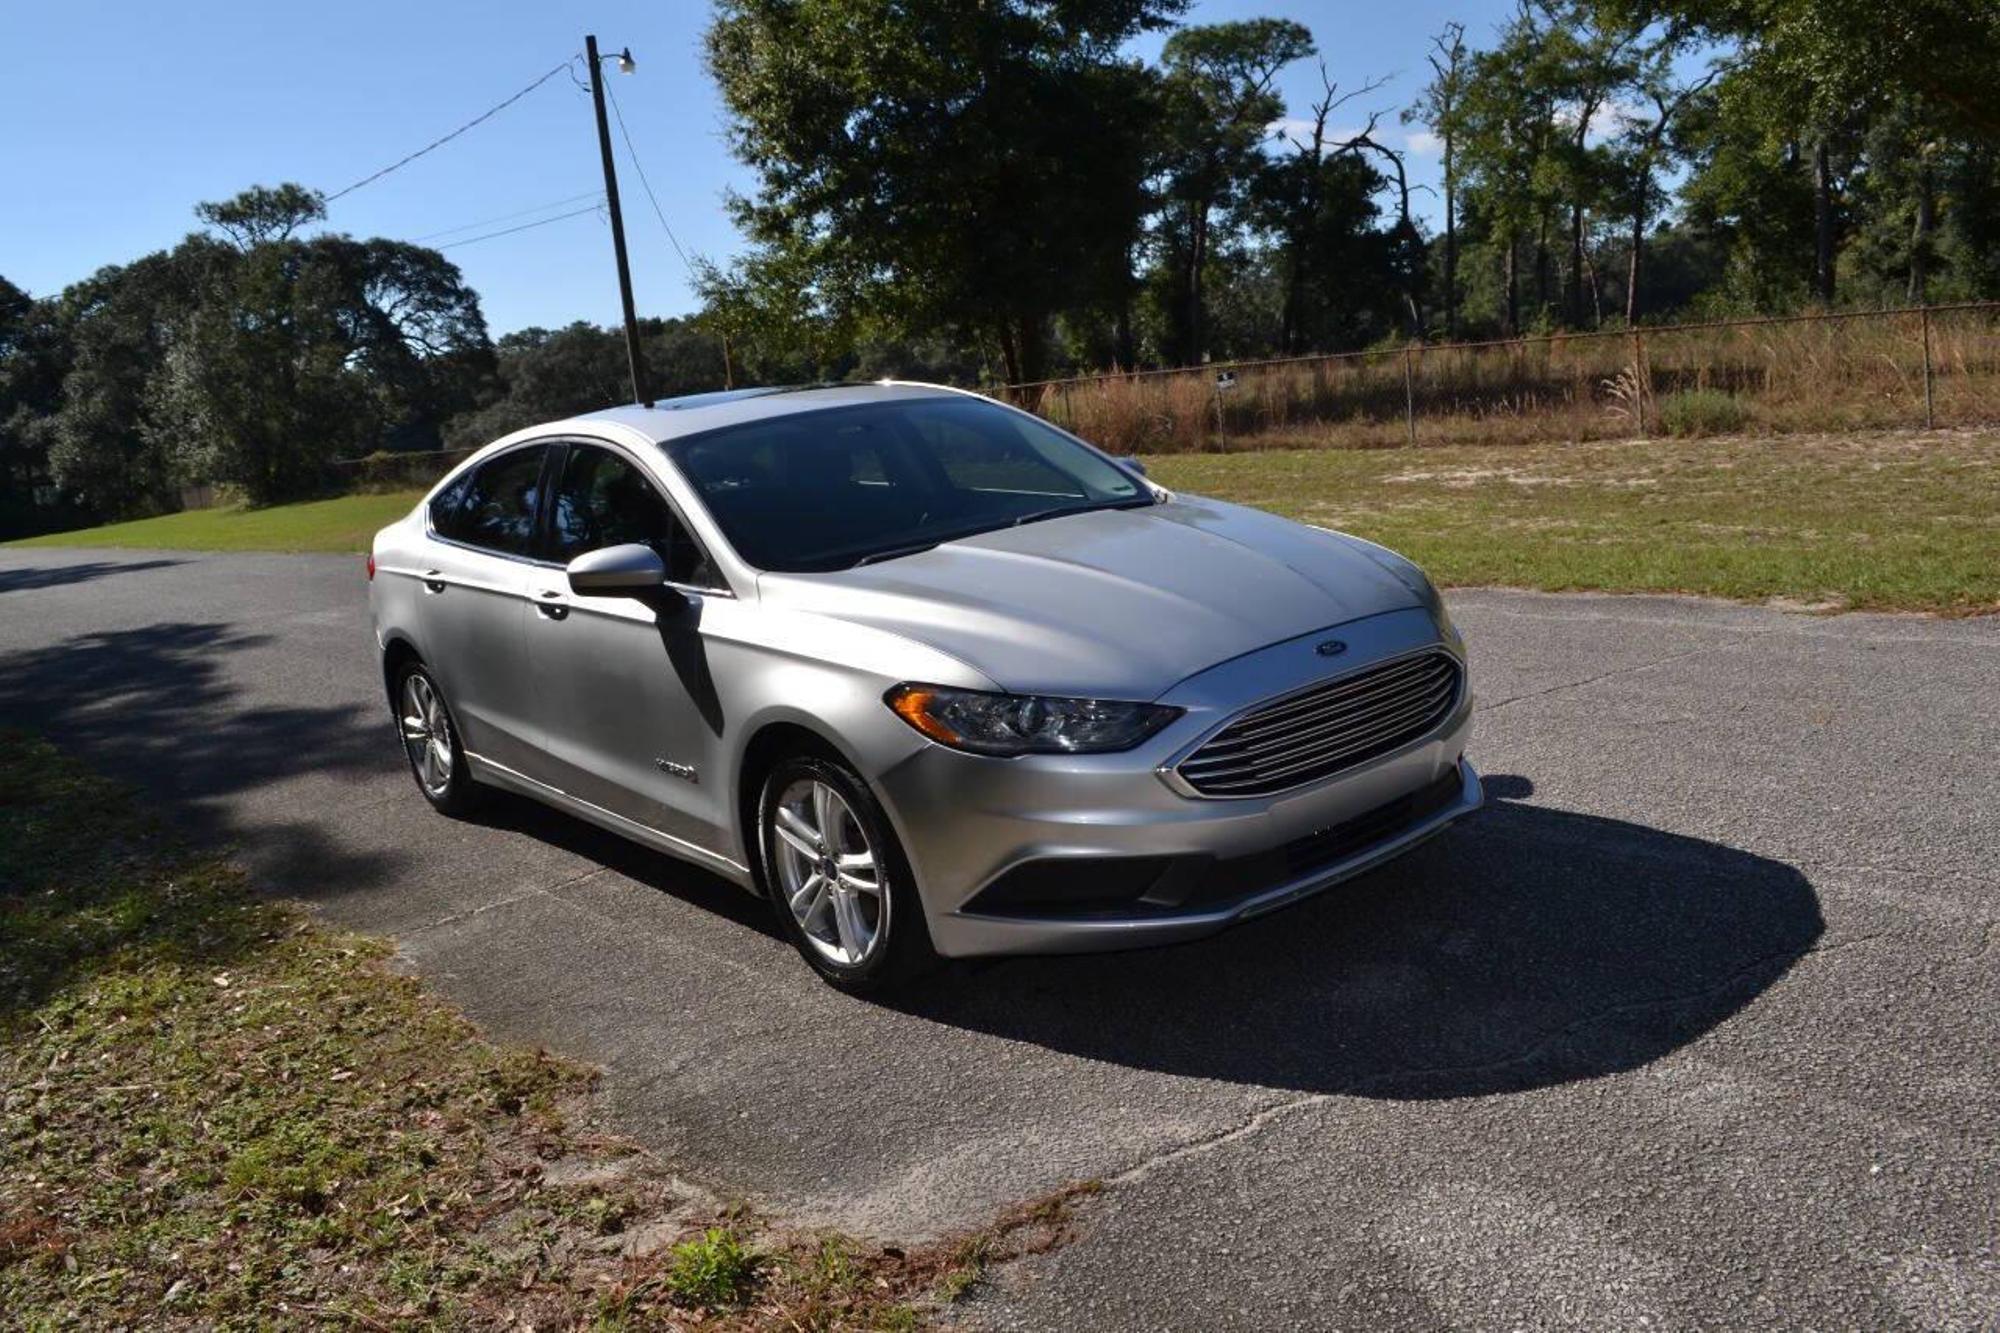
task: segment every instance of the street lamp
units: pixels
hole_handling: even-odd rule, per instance
[[[637,331],[634,301],[611,141],[609,136],[602,79],[602,61],[594,35],[586,35],[585,46],[605,181],[605,188],[620,287],[629,365],[634,402],[647,407],[653,404],[646,389],[642,354]],[[637,65],[627,46],[616,57],[621,74],[633,73]]]

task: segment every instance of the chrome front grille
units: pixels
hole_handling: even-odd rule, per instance
[[[1434,649],[1343,676],[1252,709],[1226,725],[1175,767],[1179,776],[1194,792],[1216,797],[1269,795],[1328,777],[1395,750],[1433,730],[1450,714],[1459,694],[1462,673],[1455,657]]]

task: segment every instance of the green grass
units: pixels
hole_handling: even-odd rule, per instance
[[[407,513],[422,494],[421,490],[383,494],[361,494],[326,500],[262,508],[233,507],[191,511],[8,542],[9,547],[104,547],[179,550],[299,552],[364,552],[377,530]]]
[[[786,1229],[740,1208],[723,1208],[596,1122],[591,1071],[543,1053],[494,1044],[416,981],[388,971],[386,942],[334,931],[251,889],[227,861],[186,847],[123,788],[96,776],[34,737],[0,729],[0,1327],[493,1328],[913,1329],[929,1323],[993,1262],[1040,1252],[1067,1239],[1083,1185],[1014,1210],[969,1237],[905,1249]]]
[[[1807,436],[1355,451],[1330,450],[1164,456],[1147,460],[1153,476],[1164,485],[1263,507],[1291,517],[1351,531],[1408,554],[1443,584],[1694,593],[1750,600],[1782,598],[1816,606],[1974,613],[2000,610],[2000,432]]]

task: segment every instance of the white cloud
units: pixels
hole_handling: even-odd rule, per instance
[[[1405,137],[1405,146],[1408,152],[1422,156],[1434,156],[1442,153],[1443,145],[1441,138],[1427,128],[1409,131]]]

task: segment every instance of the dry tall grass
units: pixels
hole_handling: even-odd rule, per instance
[[[1187,452],[1269,447],[1381,448],[1417,444],[1496,444],[1631,437],[1661,431],[1660,401],[1685,391],[1729,394],[1743,409],[1744,429],[1756,434],[1925,425],[1924,318],[1915,311],[1824,318],[1647,328],[1635,334],[1562,335],[1509,342],[1411,348],[1233,367],[1234,386],[1218,389],[1216,369],[1125,374],[1012,388],[1011,399],[1115,452]],[[1938,427],[2000,423],[2000,305],[1935,310],[1930,315],[1931,417]]]

